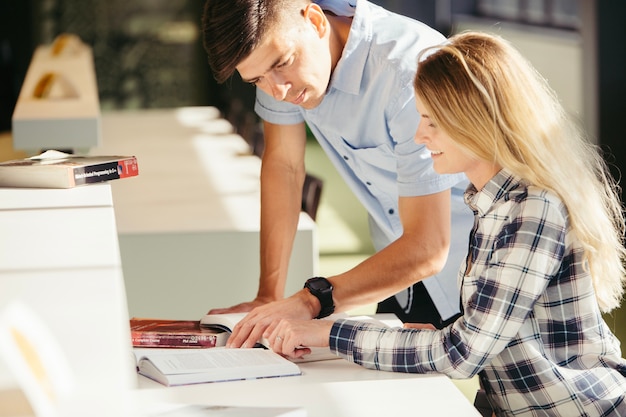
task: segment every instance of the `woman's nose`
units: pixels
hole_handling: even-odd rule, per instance
[[[415,143],[419,144],[423,144],[427,142],[428,140],[427,136],[424,131],[422,122],[420,122],[418,126],[418,128],[414,136],[414,139]]]

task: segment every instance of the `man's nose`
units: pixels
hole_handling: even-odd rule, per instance
[[[275,99],[279,101],[283,101],[286,97],[290,87],[290,84],[282,76],[275,74],[271,74],[273,75],[268,76],[268,81],[270,85],[272,95]]]

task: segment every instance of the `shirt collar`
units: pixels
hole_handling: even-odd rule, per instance
[[[372,37],[372,25],[369,16],[371,12],[370,6],[366,0],[350,0],[339,2],[344,4],[342,15],[348,15],[348,8],[352,8],[353,12],[352,16],[353,18],[348,38],[343,50],[342,55],[336,66],[332,76],[330,87],[344,92],[350,94],[359,94],[365,65],[369,52]],[[329,7],[329,3],[333,3],[328,1],[318,1],[321,7],[332,11],[336,9]]]
[[[511,173],[506,169],[502,169],[490,180],[486,184],[479,192],[471,183],[467,189],[464,196],[466,204],[475,212],[481,216],[485,215],[494,204],[499,200],[506,197],[509,193],[523,185],[523,180]]]
[[[333,13],[338,16],[354,16],[357,0],[314,0],[314,3],[318,4],[323,10],[327,10]]]

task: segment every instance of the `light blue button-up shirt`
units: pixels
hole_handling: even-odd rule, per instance
[[[448,264],[440,274],[423,281],[441,316],[446,319],[459,311],[459,294],[456,273],[465,256],[472,215],[461,199],[468,181],[461,175],[439,175],[433,171],[431,156],[423,145],[418,145],[413,141],[420,117],[414,102],[413,81],[417,65],[417,54],[424,48],[444,42],[445,38],[438,32],[419,22],[390,12],[365,0],[321,0],[316,3],[338,15],[353,16],[350,33],[341,58],[333,73],[327,93],[320,105],[310,110],[284,102],[280,102],[258,89],[255,110],[262,119],[275,124],[287,124],[306,123],[334,165],[369,213],[371,234],[375,248],[379,250],[395,240],[403,233],[398,208],[398,198],[402,196],[418,196],[431,194],[453,188],[453,239]],[[409,305],[413,293],[408,290],[396,296],[401,305]]]

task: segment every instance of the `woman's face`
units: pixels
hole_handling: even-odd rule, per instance
[[[485,161],[473,156],[457,145],[457,143],[444,131],[438,127],[430,117],[420,98],[416,95],[415,99],[417,109],[421,116],[420,122],[414,139],[417,144],[424,144],[431,153],[431,157],[433,161],[433,168],[437,173],[442,174],[465,173],[468,178],[477,189],[480,189],[501,169],[490,162]]]

